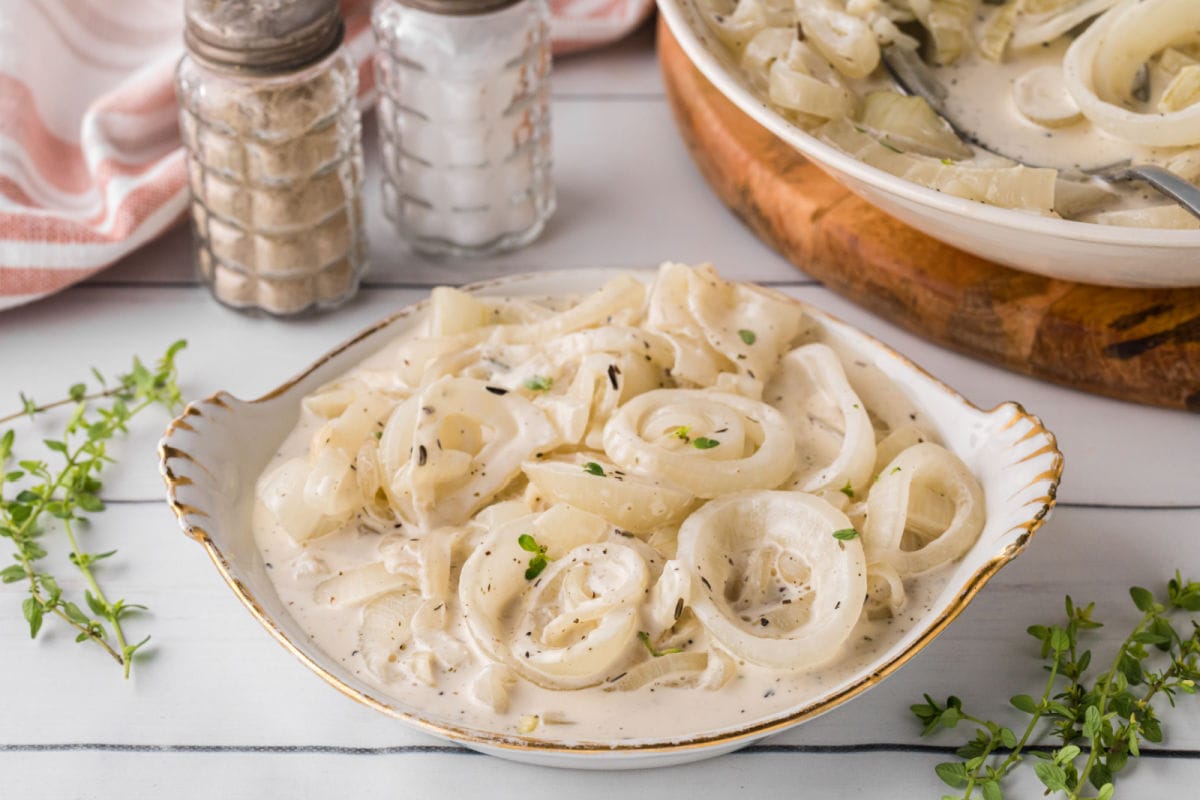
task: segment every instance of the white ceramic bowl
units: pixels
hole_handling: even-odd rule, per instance
[[[1043,217],[955,197],[916,184],[867,165],[812,136],[769,105],[750,85],[726,50],[707,27],[696,0],[656,0],[663,17],[681,47],[704,76],[736,106],[856,194],[918,230],[968,252],[1022,270],[1071,281],[1126,287],[1169,287],[1200,286],[1200,230],[1157,230],[1117,227]]]
[[[733,719],[720,731],[698,730],[680,740],[611,743],[590,740],[585,730],[579,730],[580,743],[568,746],[495,731],[459,727],[398,702],[365,683],[312,644],[278,598],[253,537],[251,523],[255,480],[298,419],[301,398],[418,324],[427,310],[424,302],[403,310],[319,358],[308,370],[255,401],[243,401],[222,392],[192,404],[170,426],[160,444],[160,464],[170,503],[184,531],[202,545],[232,590],[269,632],[316,674],[349,697],[428,732],[497,756],[544,765],[590,768],[636,768],[681,763],[727,752],[826,712],[878,683],[906,662],[952,621],[998,569],[1018,554],[1052,508],[1063,462],[1054,438],[1037,419],[1012,402],[984,412],[884,344],[796,300],[797,311],[816,319],[823,340],[880,369],[933,419],[945,444],[965,460],[981,481],[987,498],[987,524],[978,542],[956,566],[945,588],[906,635],[855,675],[781,712],[753,720]],[[467,288],[484,295],[539,296],[575,294],[597,288],[614,273],[599,269],[517,276]]]

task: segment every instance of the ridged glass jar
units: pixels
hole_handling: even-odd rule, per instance
[[[249,68],[217,62],[198,44],[180,60],[176,75],[182,137],[186,148],[197,269],[218,299],[227,305],[285,315],[337,306],[353,295],[368,261],[361,200],[363,176],[360,116],[356,102],[357,69],[341,44],[341,22],[337,19],[337,37],[305,64],[302,52],[287,65]]]
[[[381,0],[374,9],[373,26],[379,48],[375,63],[384,176],[384,210],[411,247],[422,252],[446,255],[485,255],[522,247],[540,234],[556,205],[552,181],[548,81],[551,59],[546,0]]]

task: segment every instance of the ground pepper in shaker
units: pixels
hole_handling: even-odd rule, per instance
[[[377,109],[384,166],[384,210],[410,245],[420,252],[456,255],[485,255],[521,247],[539,236],[555,205],[551,168],[548,91],[550,44],[546,0],[380,0],[373,12],[373,27],[377,43],[376,80],[380,95]]]
[[[186,51],[175,72],[182,137],[186,148],[197,269],[218,300],[230,306],[282,315],[336,306],[353,296],[368,260],[361,201],[362,172],[361,125],[357,103],[357,70],[342,46],[344,27],[335,0],[186,0]]]

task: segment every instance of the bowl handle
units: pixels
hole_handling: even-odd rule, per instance
[[[205,498],[219,497],[230,489],[228,470],[215,468],[216,464],[229,463],[218,455],[229,447],[235,426],[228,425],[235,411],[242,413],[249,404],[222,391],[207,398],[188,404],[182,413],[169,424],[158,445],[159,469],[166,487],[167,501],[186,535],[202,543],[212,541],[207,526],[211,525],[212,514],[203,507]]]

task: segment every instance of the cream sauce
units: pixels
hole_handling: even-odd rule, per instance
[[[1042,127],[1023,116],[1014,104],[1012,85],[1022,75],[1042,65],[1060,65],[1070,40],[1064,37],[1046,47],[1040,47],[1010,55],[1001,63],[989,61],[973,51],[968,51],[952,64],[940,67],[935,71],[949,90],[946,107],[949,118],[977,139],[989,150],[1029,165],[1068,169],[1092,169],[1133,158],[1141,161],[1154,154],[1153,149],[1143,147],[1109,136],[1085,118],[1061,128]]]
[[[1009,52],[1000,63],[986,59],[970,47],[954,63],[936,68],[935,73],[950,92],[944,104],[947,117],[979,142],[973,162],[986,165],[993,160],[993,153],[1033,167],[1048,167],[1066,171],[1089,171],[1124,162],[1143,163],[1161,163],[1178,151],[1144,146],[1111,136],[1083,117],[1071,124],[1055,128],[1037,124],[1022,114],[1014,101],[1013,84],[1026,73],[1043,66],[1061,66],[1065,54],[1074,39],[1064,35],[1048,45]],[[1103,184],[1115,194],[1111,200],[1088,208],[1089,212],[1162,205],[1170,200],[1142,183]],[[1151,92],[1147,107],[1153,107],[1165,86],[1164,80],[1151,81]]]

